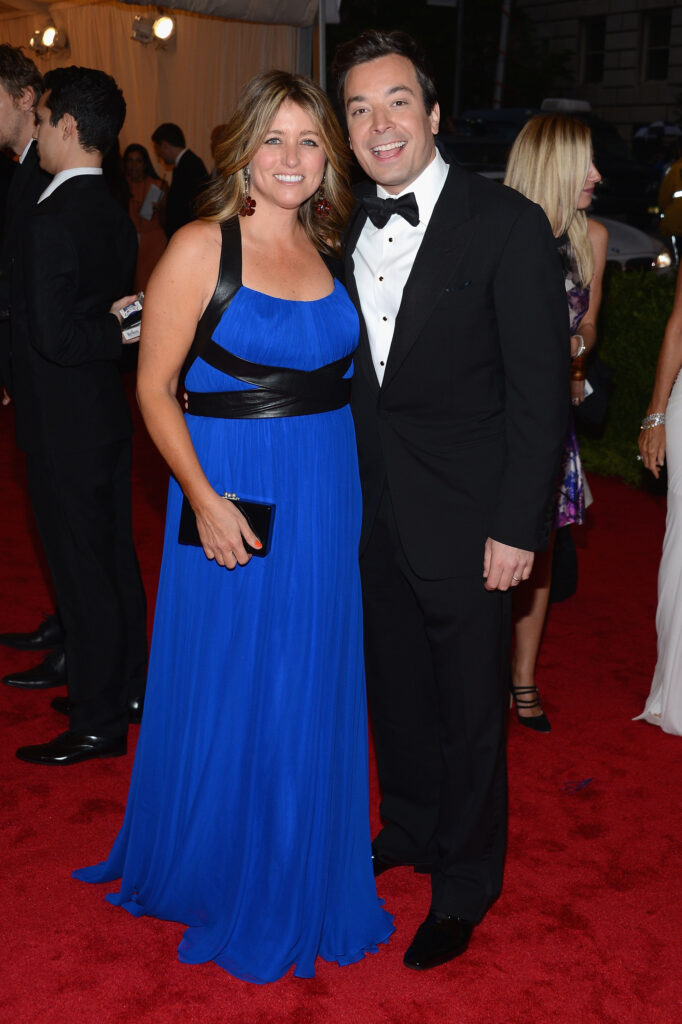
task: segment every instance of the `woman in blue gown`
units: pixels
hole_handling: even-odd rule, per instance
[[[137,394],[149,432],[172,470],[145,709],[123,825],[106,862],[74,873],[87,882],[121,878],[120,892],[106,898],[137,916],[150,915],[187,924],[178,957],[190,964],[212,960],[237,977],[256,982],[274,981],[295,965],[296,976],[311,977],[317,956],[343,964],[356,961],[390,936],[393,923],[376,896],[369,835],[367,730],[357,549],[360,523],[360,492],[348,392],[359,328],[355,309],[319,253],[334,256],[352,202],[347,183],[343,140],[326,97],[308,78],[268,71],[247,86],[218,153],[221,172],[202,210],[203,218],[176,232],[146,291]],[[262,542],[226,493],[276,506],[266,557],[250,557]],[[177,543],[183,495],[196,518],[199,547]],[[188,416],[175,399],[184,368]]]

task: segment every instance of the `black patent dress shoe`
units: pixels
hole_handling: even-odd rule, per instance
[[[13,687],[34,690],[65,685],[67,676],[66,665],[66,655],[64,649],[60,647],[47,655],[43,662],[31,669],[20,672],[16,672],[5,675],[2,679],[3,684]]]
[[[47,617],[34,631],[26,633],[0,633],[0,644],[21,650],[37,651],[48,650],[62,644],[64,639],[63,631],[57,615],[53,614]]]
[[[130,724],[140,724],[142,718],[143,704],[143,700],[131,700],[128,705],[129,717]],[[72,707],[71,703],[68,697],[56,697],[51,702],[51,707],[56,711],[65,715],[69,715]]]
[[[100,737],[68,731],[59,735],[49,742],[37,745],[20,747],[16,752],[16,757],[29,763],[51,765],[67,765],[94,758],[104,758],[122,756],[126,754],[127,746],[126,736],[110,737]]]
[[[142,719],[144,704],[144,699],[131,699],[128,704],[129,720],[129,724],[140,724]]]
[[[473,923],[458,917],[436,914],[431,911],[416,933],[413,940],[404,957],[404,965],[415,970],[427,970],[450,961],[466,951],[474,927]]]

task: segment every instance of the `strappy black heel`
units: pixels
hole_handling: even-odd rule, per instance
[[[536,686],[522,687],[516,687],[510,682],[510,689],[514,701],[517,719],[520,724],[538,732],[547,733],[551,731],[551,725],[544,711],[539,716],[523,716],[519,715],[519,709],[526,710],[541,707],[541,701]]]

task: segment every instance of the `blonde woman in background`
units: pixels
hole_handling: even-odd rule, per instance
[[[557,250],[564,268],[570,329],[571,361],[570,379],[567,371],[567,400],[578,406],[585,398],[585,360],[597,341],[597,320],[601,299],[608,235],[604,226],[585,217],[601,175],[593,163],[590,130],[580,119],[558,114],[533,117],[524,127],[511,149],[504,182],[541,206],[547,215],[557,242]],[[536,665],[548,608],[554,532],[547,550],[537,554],[531,578],[526,588],[517,590],[514,596],[514,646],[511,668],[511,685],[519,723],[537,731],[549,732],[551,727],[542,707],[535,680]],[[569,426],[557,489],[554,529],[584,521],[585,493],[580,457],[572,421]],[[534,338],[529,323],[530,343],[542,345],[542,338]]]

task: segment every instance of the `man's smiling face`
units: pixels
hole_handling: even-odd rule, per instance
[[[435,157],[434,135],[438,132],[439,114],[437,103],[428,115],[412,61],[400,55],[392,54],[352,67],[346,78],[344,94],[351,147],[365,173],[391,194],[398,194],[408,187]]]

